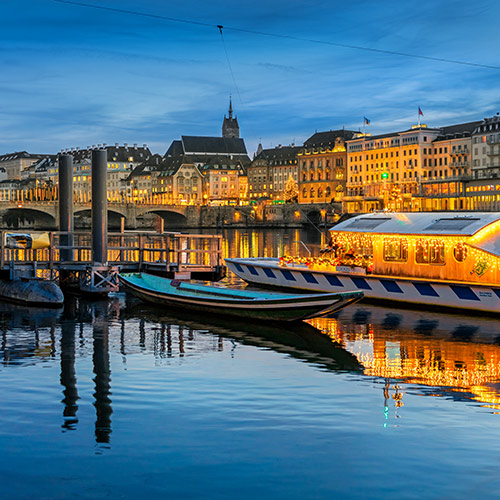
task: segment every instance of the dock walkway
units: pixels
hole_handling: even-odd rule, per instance
[[[0,271],[5,275],[10,272],[10,278],[21,277],[43,277],[49,279],[60,279],[64,276],[80,281],[80,289],[87,291],[99,291],[93,275],[96,271],[102,287],[110,291],[118,286],[117,275],[120,271],[127,272],[150,272],[167,276],[216,280],[224,275],[222,251],[222,235],[187,234],[176,232],[142,232],[128,231],[120,233],[107,233],[107,263],[97,263],[92,261],[92,232],[37,232],[23,233],[15,231],[2,231],[0,235]],[[37,248],[37,240],[42,236],[46,243],[43,248]]]

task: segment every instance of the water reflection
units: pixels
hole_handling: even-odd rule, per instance
[[[66,307],[63,315],[61,319],[61,359],[60,363],[61,369],[60,381],[64,389],[62,402],[64,406],[63,415],[64,419],[63,428],[70,430],[74,429],[78,420],[77,415],[78,407],[77,402],[79,398],[76,384],[77,382],[75,367],[76,351],[75,334],[76,336],[76,324],[74,320],[77,312],[70,301]]]
[[[405,404],[405,393],[410,386],[423,395],[452,397],[457,400],[474,401],[496,409],[500,409],[500,325],[496,320],[407,310],[399,310],[361,304],[342,310],[332,317],[315,319],[305,323],[281,326],[263,325],[234,321],[193,319],[192,315],[173,316],[141,302],[119,295],[107,301],[90,302],[80,299],[67,300],[63,311],[29,309],[0,303],[0,326],[2,333],[0,361],[4,370],[59,360],[63,431],[75,430],[79,423],[79,413],[87,404],[78,389],[78,381],[92,380],[95,415],[94,440],[101,445],[109,445],[112,433],[112,361],[113,353],[126,364],[127,357],[141,354],[153,356],[156,365],[202,353],[229,351],[234,357],[240,344],[277,352],[321,370],[355,372],[371,377],[382,390],[384,411],[388,412],[391,403],[397,410]],[[80,359],[89,360],[86,371],[79,370],[78,378],[75,366]]]
[[[394,391],[392,398],[402,404],[402,395],[397,381],[431,387],[425,394],[434,395],[446,395],[457,399],[474,400],[496,409],[500,409],[500,324],[493,318],[473,318],[456,314],[442,314],[433,312],[405,310],[389,310],[380,306],[360,305],[339,311],[334,317],[313,319],[310,323],[340,343],[350,352],[355,355],[364,368],[364,374],[385,379],[384,396],[387,400],[390,389]]]
[[[111,405],[111,375],[108,338],[109,331],[108,331],[107,302],[104,301],[97,304],[94,309],[93,328],[93,367],[95,387],[95,401],[94,405],[96,410],[95,435],[97,443],[109,443],[111,431],[111,414],[113,413]]]
[[[301,241],[306,244],[309,249],[314,255],[318,255],[320,250],[326,243],[328,239],[324,232],[314,227],[309,227],[301,229],[294,229],[280,228],[264,230],[260,229],[236,230],[223,230],[223,253],[224,257],[279,257],[283,255],[306,255],[307,252],[300,242]]]
[[[361,371],[362,366],[354,355],[345,350],[339,343],[328,336],[324,335],[316,328],[307,323],[302,322],[290,324],[260,324],[231,319],[227,320],[215,317],[206,318],[202,321],[192,319],[192,314],[177,312],[175,316],[160,314],[157,308],[137,301],[134,306],[128,308],[126,314],[131,318],[139,316],[152,322],[160,322],[163,328],[167,325],[169,348],[169,355],[171,355],[171,341],[170,328],[174,325],[178,327],[179,350],[179,356],[183,356],[185,352],[185,335],[189,341],[195,340],[193,332],[207,330],[210,334],[218,336],[216,350],[223,351],[223,338],[232,339],[244,344],[273,350],[277,352],[285,353],[295,358],[312,363],[333,370]]]

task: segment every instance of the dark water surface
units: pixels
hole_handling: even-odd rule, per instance
[[[68,301],[63,311],[25,309],[0,303],[0,499],[207,498],[496,498],[500,489],[500,345],[500,324],[497,320],[358,304],[330,318],[316,319],[299,325],[276,327],[186,315],[182,318],[118,294],[106,302]],[[298,236],[314,244],[317,235],[261,234],[228,234],[227,254],[271,254]]]

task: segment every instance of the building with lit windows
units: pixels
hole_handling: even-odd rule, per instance
[[[23,151],[21,152],[17,152],[0,155],[0,168],[4,169],[9,180],[20,180],[23,178],[22,173],[28,167],[36,163],[41,159],[46,158],[53,157],[53,155],[45,154],[34,154]]]
[[[125,181],[127,186],[126,197],[126,201],[131,201],[137,203],[146,203],[155,201],[159,201],[156,192],[157,178],[159,174],[159,166],[162,161],[162,155],[155,154],[139,165],[134,168]]]
[[[249,199],[269,198],[275,200],[282,200],[288,179],[292,177],[298,185],[298,163],[297,156],[302,147],[292,145],[288,146],[280,146],[270,149],[262,149],[259,147],[258,153],[247,170],[248,178]]]
[[[173,141],[159,166],[159,174],[156,180],[156,191],[166,203],[211,204],[218,204],[239,203],[241,194],[240,179],[244,177],[246,186],[246,170],[250,162],[243,139],[232,137],[218,137],[182,136],[180,140]]]
[[[472,169],[475,179],[500,179],[500,115],[498,114],[490,118],[486,118],[481,122],[479,122],[472,135],[473,161]]]
[[[431,147],[423,147],[423,174],[419,194],[415,196],[421,198],[420,209],[426,211],[468,210],[468,202],[466,194],[466,188],[472,177],[471,167],[472,163],[472,147],[471,134],[481,122],[476,121],[444,127],[440,128],[441,132],[434,140]]]
[[[347,154],[346,141],[358,136],[357,132],[342,129],[340,130],[316,133],[305,141],[304,145],[298,153],[298,203],[329,203],[333,201],[342,201],[346,192],[347,170]]]
[[[108,200],[114,202],[120,202],[127,200],[127,184],[126,180],[134,168],[145,161],[153,155],[145,143],[141,148],[136,144],[129,146],[128,144],[120,145],[116,143],[113,147],[104,144],[96,146],[99,149],[105,149],[107,152],[107,186]],[[75,200],[82,202],[88,202],[91,198],[91,162],[92,150],[97,148],[95,146],[84,149],[74,148],[63,151],[63,153],[73,155],[73,185]],[[48,170],[48,177],[47,181],[55,185],[58,183],[58,165],[56,161]]]
[[[484,123],[476,121],[436,128],[429,128],[425,125],[414,126],[408,130],[374,136],[360,136],[348,142],[348,168],[347,195],[344,199],[344,210],[359,213],[385,209],[399,211],[487,210],[486,202],[493,201],[490,193],[485,194],[486,198],[479,197],[475,202],[471,200],[470,193],[477,192],[479,174],[474,169],[473,163],[482,164],[484,160],[475,158],[476,149],[482,151],[482,146],[473,149],[473,137]],[[490,185],[485,175],[485,189],[491,190]]]
[[[194,204],[198,205],[203,203],[203,187],[204,179],[194,158],[182,157],[168,157],[163,159],[159,166],[158,174],[155,179],[155,186],[153,187],[154,197],[164,204],[184,205]]]
[[[399,211],[405,211],[420,210],[420,199],[413,199],[419,192],[424,170],[424,157],[431,155],[432,141],[441,134],[440,129],[431,129],[424,125],[420,125],[404,131],[374,136],[366,135],[361,135],[347,142],[348,165],[347,176],[347,195],[344,199],[344,210],[358,213],[384,209]]]

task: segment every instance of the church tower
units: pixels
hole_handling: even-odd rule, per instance
[[[222,137],[227,138],[239,138],[239,127],[238,122],[236,117],[233,118],[232,113],[233,115],[232,102],[231,98],[230,96],[229,111],[229,117],[224,116],[222,128]]]

